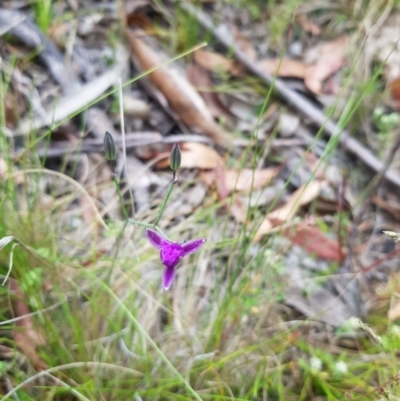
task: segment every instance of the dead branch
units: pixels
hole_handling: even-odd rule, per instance
[[[201,25],[212,33],[224,46],[232,51],[236,59],[251,72],[263,80],[268,84],[273,86],[277,94],[305,117],[309,119],[330,136],[340,136],[339,140],[343,147],[358,158],[367,166],[377,173],[385,169],[384,163],[380,160],[368,149],[362,145],[355,139],[351,137],[348,131],[339,128],[337,124],[325,116],[323,112],[315,106],[302,95],[292,90],[286,85],[284,81],[277,79],[264,71],[242,51],[240,50],[226,33],[222,26],[215,26],[209,17],[199,9],[186,2],[182,3],[182,7],[193,16],[196,17]],[[389,169],[383,174],[386,180],[400,189],[400,175]]]

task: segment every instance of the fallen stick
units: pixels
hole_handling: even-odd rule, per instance
[[[185,142],[199,142],[211,145],[212,141],[208,138],[204,136],[193,134],[184,134],[172,135],[164,137],[160,132],[147,132],[127,133],[125,145],[126,149],[136,148],[140,146],[145,146],[157,144],[171,144]],[[64,141],[54,142],[50,148],[37,150],[38,157],[47,159],[56,158],[71,154],[75,154],[96,152],[103,153],[104,151],[103,138],[97,139],[85,139],[72,146],[70,141]],[[115,136],[114,141],[118,147],[122,147],[123,141],[121,136]],[[18,159],[23,150],[16,152],[15,159]]]
[[[224,46],[232,51],[236,59],[252,73],[262,79],[270,85],[274,85],[275,92],[291,106],[299,111],[305,117],[306,117],[326,132],[331,137],[339,135],[339,140],[346,150],[362,160],[364,164],[376,172],[382,171],[385,167],[384,163],[380,160],[367,148],[362,145],[355,139],[351,137],[347,130],[339,128],[336,123],[326,117],[324,113],[316,107],[302,95],[292,90],[286,85],[284,81],[275,78],[264,71],[242,51],[238,49],[234,42],[224,32],[221,27],[216,27],[207,15],[187,2],[180,3],[186,11],[196,18],[202,26],[213,33],[213,34]],[[384,178],[390,183],[400,188],[400,175],[393,170],[387,169],[384,174]]]
[[[146,146],[160,144],[169,144],[189,142],[203,143],[212,146],[213,142],[211,139],[205,136],[194,134],[176,134],[165,136],[158,132],[134,132],[132,133],[127,133],[125,145],[126,149],[134,149],[141,146]],[[70,141],[62,141],[54,142],[50,147],[45,149],[41,148],[37,149],[37,154],[39,158],[48,159],[57,158],[72,154],[91,153],[96,152],[103,153],[103,138],[97,139],[85,139],[72,146]],[[276,139],[270,142],[271,148],[275,149],[284,147],[303,146],[308,146],[311,142],[306,139],[294,139]],[[250,145],[251,141],[247,139],[234,138],[233,141],[233,146],[246,147]],[[16,151],[14,156],[14,160],[18,160],[25,150],[21,149]],[[115,136],[114,140],[117,146],[122,147],[122,137]]]

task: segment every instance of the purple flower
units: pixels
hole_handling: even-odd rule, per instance
[[[163,274],[163,285],[165,290],[169,289],[175,277],[176,268],[181,259],[185,256],[193,253],[200,249],[200,248],[204,243],[206,239],[197,239],[187,242],[181,244],[168,241],[168,240],[155,231],[150,229],[146,229],[147,238],[154,247],[160,250],[160,258],[164,266],[165,266]]]

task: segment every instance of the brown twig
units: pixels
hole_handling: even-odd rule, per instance
[[[186,134],[172,135],[165,137],[156,131],[152,132],[137,132],[127,133],[125,137],[125,147],[128,149],[155,144],[169,144],[185,142],[198,142],[208,144],[212,144],[212,141],[208,138],[204,136],[193,134]],[[70,154],[88,153],[95,152],[103,152],[103,142],[101,138],[97,139],[85,139],[72,146],[70,141],[64,141],[54,142],[50,148],[46,149],[38,149],[37,153],[40,158],[48,158],[46,159],[56,158]],[[122,147],[122,137],[115,135],[114,140],[117,146]],[[18,152],[15,158],[19,158]]]
[[[280,79],[276,79],[272,76],[260,68],[254,61],[247,57],[245,53],[238,48],[228,35],[224,31],[222,26],[216,27],[208,16],[200,10],[187,2],[183,2],[182,6],[188,13],[197,18],[200,24],[214,35],[225,47],[230,49],[237,60],[251,72],[263,80],[268,84],[273,86],[277,94],[291,106],[296,109],[305,117],[309,119],[315,124],[320,127],[330,136],[336,136],[340,132],[340,142],[346,150],[360,159],[363,163],[376,172],[384,170],[384,163],[380,160],[368,149],[362,145],[356,140],[344,129],[339,131],[337,124],[325,116],[325,114],[302,95],[292,90]],[[400,189],[400,175],[389,169],[384,172],[384,178],[389,182]]]
[[[175,134],[164,136],[160,133],[156,131],[131,132],[126,134],[126,149],[130,149],[145,146],[159,144],[169,144],[187,142],[194,142],[203,143],[209,145],[213,144],[212,140],[205,136],[191,133],[181,134]],[[51,147],[44,149],[41,148],[37,150],[37,155],[41,158],[51,159],[61,157],[72,154],[99,152],[103,152],[103,144],[102,139],[85,139],[72,145],[70,141],[64,141],[52,142]],[[271,142],[271,148],[275,149],[285,147],[302,146],[306,146],[311,143],[305,139],[289,138],[291,139],[276,139]],[[250,143],[249,139],[236,138],[232,140],[235,147],[247,147]],[[116,145],[122,147],[122,138],[116,135],[114,138]],[[18,160],[24,152],[21,150],[14,155],[14,160]]]

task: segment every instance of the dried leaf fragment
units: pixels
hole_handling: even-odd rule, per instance
[[[285,205],[275,210],[268,214],[268,219],[276,225],[279,225],[284,222],[292,218],[296,214],[298,209],[302,206],[306,205],[312,202],[318,195],[322,188],[327,185],[326,181],[314,181],[303,185],[296,190],[289,198]]]
[[[282,60],[277,58],[278,59],[267,59],[258,61],[257,64],[263,70],[271,75],[276,75],[280,77],[292,77],[302,79],[304,79],[306,67],[302,61],[292,59],[284,58]]]
[[[217,177],[214,171],[210,172],[202,172],[200,175],[201,180],[208,185],[213,185],[218,178],[224,180],[225,187],[229,193],[235,190],[238,191],[249,191],[253,189],[261,188],[268,184],[279,172],[279,168],[268,168],[256,170],[248,169],[243,169],[239,171],[234,169],[228,169],[224,170],[220,177]]]
[[[307,65],[305,71],[305,76],[304,80],[305,84],[309,90],[316,94],[322,94],[322,85],[325,80],[341,68],[344,64],[344,59],[349,39],[346,35],[335,40],[321,44],[308,51],[308,56],[313,59],[311,64]]]
[[[220,70],[228,72],[234,75],[238,75],[243,73],[243,68],[239,65],[233,60],[229,59],[222,55],[218,53],[199,49],[194,52],[194,61],[208,71],[216,71]]]
[[[326,236],[318,227],[302,222],[284,231],[284,235],[294,243],[311,253],[323,259],[331,261],[341,262],[345,255],[338,242],[337,241]]]
[[[230,207],[229,211],[236,221],[243,224],[246,222],[247,214],[247,205],[244,204],[243,201],[236,197],[233,200],[232,204]]]
[[[326,181],[313,181],[300,187],[291,195],[286,203],[282,206],[268,214],[258,229],[253,241],[257,242],[274,227],[278,226],[294,217],[300,207],[309,203],[317,197],[321,189],[328,184]]]
[[[214,121],[213,117],[202,98],[188,81],[183,73],[171,64],[159,66],[168,60],[160,56],[160,51],[156,50],[146,43],[138,31],[131,31],[127,30],[127,35],[129,43],[136,61],[144,71],[156,68],[149,76],[154,85],[163,93],[172,109],[176,112],[184,123],[191,127],[196,127],[212,138],[216,143],[222,146],[228,146],[230,135]]]
[[[390,88],[390,92],[393,99],[397,102],[399,102],[400,100],[400,78],[396,78],[391,81],[389,86]]]
[[[207,72],[204,68],[199,65],[195,64],[190,64],[187,69],[187,76],[190,82],[196,89],[204,100],[213,116],[217,118],[223,116],[228,120],[232,119],[232,115],[228,109],[221,101],[216,93],[212,91],[212,83],[210,78]]]
[[[224,164],[222,157],[212,148],[203,144],[199,143],[192,142],[188,142],[181,145],[181,168],[189,168],[210,169],[214,169]],[[169,153],[166,153],[166,158],[157,163],[157,167],[164,168],[169,166]]]

